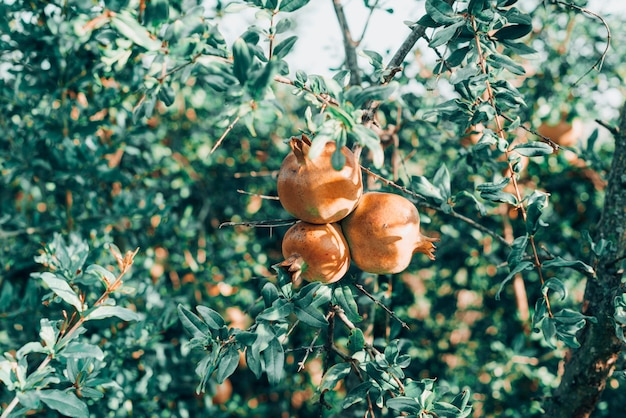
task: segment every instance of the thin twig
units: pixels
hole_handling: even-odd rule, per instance
[[[399,318],[394,312],[368,292],[362,285],[357,283],[355,287],[376,304],[386,311],[388,315],[400,323],[403,328],[410,330],[409,325],[404,321]]]
[[[294,224],[299,221],[296,219],[275,219],[273,220],[252,221],[234,222],[224,222],[220,224],[218,228],[236,226],[256,227],[263,228],[268,228],[285,226],[289,226]]]
[[[210,152],[210,154],[213,154],[216,149],[220,146],[224,139],[227,135],[234,127],[238,122],[239,121],[241,116],[239,114],[235,119],[227,128],[222,135],[218,140],[213,147]]]
[[[397,72],[401,71],[402,65],[406,57],[415,45],[417,41],[425,35],[427,27],[419,24],[414,24],[411,32],[396,52],[386,67],[390,71],[385,76],[383,80],[382,85],[388,84],[393,78]],[[362,117],[362,123],[366,125],[374,120],[374,116],[380,105],[380,101],[372,101],[368,109],[364,113]],[[453,4],[455,0],[443,0],[449,5]]]
[[[595,69],[599,72],[608,53],[609,47],[610,49],[611,32],[608,24],[604,18],[598,14],[590,10],[580,6],[570,3],[558,0],[552,0],[553,3],[577,10],[582,13],[589,15],[601,21],[607,32],[607,35],[605,48],[601,55],[598,59],[589,70],[584,73],[577,81],[572,84],[575,86],[584,78]]]
[[[278,196],[273,196],[265,195],[249,192],[239,189],[236,191],[241,194],[246,194],[246,195],[259,197],[263,199],[270,200],[280,200]]]

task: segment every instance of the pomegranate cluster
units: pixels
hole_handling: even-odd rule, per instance
[[[401,272],[408,267],[414,253],[421,252],[434,261],[435,239],[421,235],[418,209],[409,200],[397,194],[381,192],[364,192],[360,165],[357,156],[345,146],[339,150],[346,162],[339,171],[332,166],[332,158],[337,149],[335,142],[328,142],[321,153],[312,160],[309,156],[311,141],[304,133],[300,138],[292,137],[290,141],[291,152],[283,159],[277,178],[277,189],[280,202],[284,209],[299,220],[285,233],[282,243],[282,254],[285,259],[278,265],[289,273],[294,284],[298,284],[301,280],[333,283],[341,279],[347,272],[351,262],[363,271],[378,274],[388,274]]]

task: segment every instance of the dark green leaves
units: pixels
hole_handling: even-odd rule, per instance
[[[512,148],[512,150],[523,156],[529,157],[542,156],[548,155],[553,153],[554,151],[553,147],[543,142],[530,142],[526,143],[520,144]]]
[[[510,178],[506,177],[496,183],[494,182],[484,183],[477,186],[477,190],[479,191],[480,195],[483,199],[489,200],[493,202],[503,203],[507,203],[514,206],[518,205],[518,201],[516,197],[512,194],[508,192],[504,192],[503,190],[510,181]]]
[[[297,36],[292,36],[285,39],[276,45],[274,49],[274,55],[276,58],[281,59],[288,55],[290,51],[291,51],[297,40]]]
[[[79,418],[89,418],[89,412],[86,404],[78,398],[75,394],[71,392],[52,389],[43,390],[38,393],[38,398],[48,407],[59,412],[64,415]]]
[[[136,18],[126,11],[115,14],[111,19],[111,23],[114,28],[124,36],[134,43],[150,51],[155,51],[161,48],[161,41],[152,38],[147,30],[138,22]]]
[[[235,76],[242,86],[247,81],[248,77],[248,72],[250,67],[252,63],[252,55],[250,50],[246,42],[242,38],[238,38],[234,43],[232,48],[233,56],[233,71]]]
[[[440,25],[450,25],[462,20],[461,16],[456,14],[453,9],[449,4],[442,0],[427,0],[425,4],[426,13],[432,18],[432,20]]]

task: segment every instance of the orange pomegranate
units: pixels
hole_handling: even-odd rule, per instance
[[[339,224],[335,223],[329,224],[313,224],[301,221],[292,226],[286,233],[282,242],[282,252],[285,260],[277,265],[289,273],[294,284],[299,284],[302,279],[310,282],[317,281],[324,283],[332,283],[341,279],[348,270],[350,263],[350,258],[348,246]]]
[[[435,259],[434,253],[435,249],[433,244],[437,239],[424,236],[420,231],[420,219],[418,211],[411,201],[397,194],[381,192],[368,192],[363,195],[357,208],[345,219],[341,223],[350,250],[352,262],[363,271],[378,274],[389,274],[401,272],[407,268],[411,261],[413,254],[418,252],[426,254],[431,260]]]
[[[302,138],[293,137],[290,142],[292,151],[284,158],[279,171],[277,181],[277,188],[279,200],[286,211],[297,218],[306,222],[317,224],[321,224],[337,222],[347,216],[356,206],[363,192],[362,176],[358,159],[347,147],[342,147],[341,152],[345,159],[345,164],[341,170],[334,170],[330,158],[337,148],[334,142],[328,142],[320,155],[311,160],[308,156],[311,142],[307,136],[302,134]]]

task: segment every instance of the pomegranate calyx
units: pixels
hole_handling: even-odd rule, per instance
[[[290,276],[292,283],[296,286],[300,284],[302,280],[301,274],[305,268],[306,264],[304,260],[301,255],[296,253],[289,256],[283,261],[277,265],[286,272]]]

